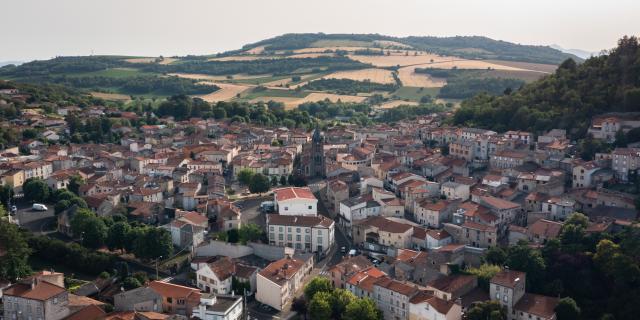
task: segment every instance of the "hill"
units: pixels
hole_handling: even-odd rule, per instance
[[[607,54],[590,58],[580,65],[570,59],[562,63],[554,74],[533,82],[510,94],[499,96],[479,95],[463,102],[461,108],[456,112],[453,120],[455,124],[487,128],[499,131],[515,129],[539,132],[553,128],[567,128],[574,138],[585,137],[592,116],[608,112],[623,112],[640,111],[640,48],[637,37],[625,37],[619,40],[618,46]]]
[[[251,44],[246,45],[241,49],[245,51],[260,47],[267,51],[286,50],[292,50],[333,44],[337,46],[346,46],[400,49],[410,47],[442,55],[455,56],[468,59],[493,59],[550,64],[558,64],[569,58],[580,60],[577,56],[565,53],[548,46],[521,45],[480,36],[432,37],[428,36],[424,37],[394,37],[375,34],[329,34],[317,33],[315,34],[287,34],[264,40]],[[237,50],[229,54],[237,53]]]

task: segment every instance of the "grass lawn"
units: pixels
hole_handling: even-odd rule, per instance
[[[431,88],[409,87],[401,87],[391,94],[391,96],[395,96],[399,99],[403,100],[407,99],[413,101],[419,101],[424,95],[429,95],[433,98],[435,98],[439,92],[439,88]]]

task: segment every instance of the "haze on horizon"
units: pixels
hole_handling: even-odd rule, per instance
[[[0,21],[0,61],[27,61],[35,59],[46,59],[56,56],[102,54],[152,56],[168,56],[194,54],[210,54],[239,48],[245,44],[286,33],[322,32],[327,33],[376,33],[394,36],[437,36],[478,35],[523,44],[546,45],[556,44],[568,49],[579,49],[596,52],[614,47],[620,36],[640,34],[640,1],[634,0],[599,1],[593,0],[536,0],[509,1],[503,0],[452,0],[448,1],[416,0],[326,0],[322,1],[294,0],[234,0],[230,1],[198,0],[171,1],[167,0],[112,0],[106,1],[84,0],[5,0],[0,6],[5,14]]]

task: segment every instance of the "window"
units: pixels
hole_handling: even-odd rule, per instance
[[[290,228],[292,227],[287,227],[287,232],[289,232],[290,233],[292,229]]]
[[[288,207],[286,205],[284,208],[285,211],[288,211]]]
[[[297,242],[301,241],[301,235],[296,235],[296,241],[299,241]]]
[[[308,206],[308,209],[311,210],[313,209],[313,206]]]
[[[274,231],[274,226],[270,226],[270,231]]]
[[[173,303],[173,301],[172,297],[167,297],[167,302],[169,303]]]
[[[299,228],[296,228],[296,233],[301,233],[301,228],[297,227]]]
[[[291,241],[292,239],[292,235],[291,234],[287,234],[287,240]]]
[[[305,228],[305,233],[310,233],[310,229],[309,228]]]

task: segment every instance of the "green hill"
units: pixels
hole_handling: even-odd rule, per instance
[[[617,112],[640,111],[640,46],[636,37],[625,37],[619,40],[618,46],[605,55],[593,57],[578,65],[571,58],[562,63],[555,73],[525,86],[519,90],[508,95],[492,96],[481,94],[463,102],[461,107],[456,113],[453,120],[455,124],[486,128],[500,131],[516,129],[538,132],[554,128],[565,128],[576,138],[585,136],[592,116],[608,112]]]

